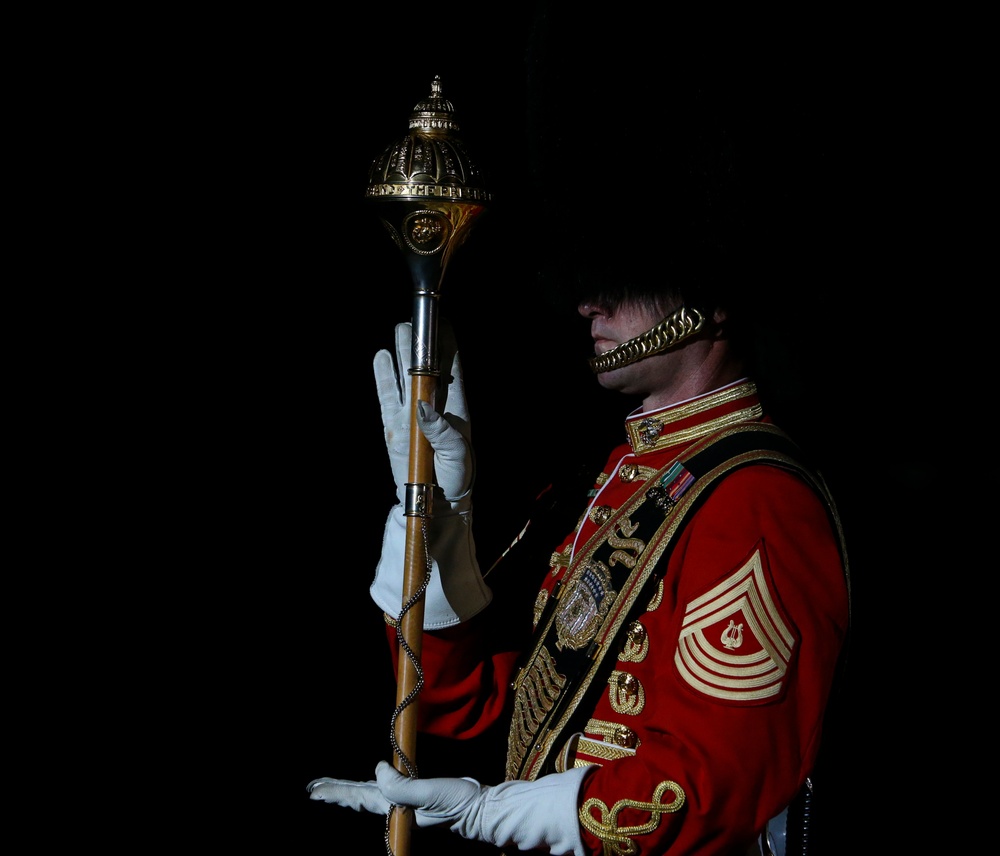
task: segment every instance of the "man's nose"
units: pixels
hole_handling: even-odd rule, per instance
[[[578,305],[578,311],[583,317],[591,319],[600,315],[609,315],[607,308],[601,305],[599,302],[591,300],[583,300]]]

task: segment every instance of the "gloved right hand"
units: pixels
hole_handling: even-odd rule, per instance
[[[362,782],[325,778],[313,780],[307,787],[310,799],[385,815],[393,805],[412,806],[417,827],[422,828],[443,824],[462,837],[502,847],[516,846],[518,850],[541,850],[554,856],[580,856],[584,853],[578,809],[578,798],[582,781],[594,768],[580,767],[561,773],[553,773],[534,781],[512,780],[493,786],[484,786],[472,778],[407,778],[386,761],[377,764],[375,781]]]
[[[469,505],[474,475],[471,427],[465,395],[462,368],[451,327],[442,323],[438,339],[441,363],[450,366],[450,374],[443,374],[436,393],[438,411],[427,402],[417,401],[417,425],[433,449],[435,481],[454,511],[461,511]],[[375,356],[373,365],[386,445],[399,501],[403,502],[408,475],[411,407],[410,398],[412,347],[412,327],[409,321],[397,325],[395,329],[395,356],[387,350],[380,350]]]
[[[463,375],[454,336],[449,326],[442,324],[438,341],[442,364],[450,365],[450,374],[442,376],[435,397],[439,412],[425,402],[418,402],[416,422],[434,451],[434,471],[436,484],[426,540],[431,573],[424,597],[424,628],[432,630],[453,626],[471,618],[489,604],[493,595],[480,574],[472,531],[472,491],[474,467],[470,424]],[[411,326],[407,321],[395,327],[395,356],[385,349],[376,354],[373,364],[386,444],[399,502],[390,510],[384,533],[382,550],[370,592],[375,603],[389,616],[396,618],[401,610],[406,547],[405,486],[409,471]]]

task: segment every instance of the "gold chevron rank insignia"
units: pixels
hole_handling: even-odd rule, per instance
[[[758,544],[745,564],[709,590],[687,604],[674,660],[681,677],[696,692],[724,702],[747,705],[762,704],[779,697],[785,689],[785,678],[797,638],[787,623],[767,585],[762,544]]]

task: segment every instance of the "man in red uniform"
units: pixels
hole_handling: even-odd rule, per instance
[[[433,448],[436,486],[428,527],[429,579],[424,596],[419,726],[422,733],[463,741],[501,730],[508,735],[504,771],[487,784],[463,778],[408,777],[383,760],[370,783],[321,777],[308,785],[310,798],[381,814],[394,805],[412,806],[417,827],[445,825],[460,836],[502,848],[584,856],[607,854],[746,854],[803,790],[816,770],[828,707],[848,638],[850,603],[846,556],[836,509],[821,479],[769,415],[754,361],[748,311],[759,310],[764,291],[732,264],[728,143],[716,144],[709,110],[660,72],[631,87],[588,57],[584,64],[546,63],[549,73],[567,77],[552,108],[580,89],[581,100],[540,116],[556,130],[558,173],[572,178],[548,189],[562,207],[555,219],[575,238],[558,268],[568,302],[589,326],[593,344],[591,367],[599,384],[640,404],[625,416],[621,444],[602,454],[582,485],[555,485],[539,498],[529,523],[499,561],[480,565],[472,530],[473,455],[461,362],[442,358],[451,373],[432,406],[417,405],[417,424]],[[374,370],[398,501],[389,514],[371,597],[385,615],[392,653],[402,607],[408,479],[410,325],[397,326],[395,351],[375,354]],[[555,399],[533,428],[557,455],[566,433],[587,431],[586,403]],[[629,147],[623,129],[658,109],[669,120],[631,147],[642,169],[624,177],[619,154]],[[567,203],[568,185],[581,185],[581,205]],[[590,67],[600,79],[584,93],[582,77]],[[634,32],[620,43],[633,52]]]
[[[821,478],[801,461],[798,448],[769,418],[742,356],[734,300],[723,283],[678,277],[678,282],[583,284],[577,311],[589,322],[595,350],[591,365],[601,386],[641,399],[641,406],[624,419],[626,442],[613,449],[574,513],[577,524],[551,545],[534,593],[521,592],[520,612],[502,583],[505,563],[516,561],[523,544],[516,543],[484,579],[477,562],[471,526],[472,455],[461,366],[456,353],[440,413],[421,405],[417,422],[434,449],[438,487],[431,532],[432,576],[425,596],[420,727],[426,733],[461,738],[477,736],[504,717],[510,722],[505,783],[489,786],[465,778],[408,778],[383,761],[372,783],[320,778],[309,784],[310,798],[382,813],[394,804],[414,806],[417,827],[446,824],[459,835],[514,850],[536,849],[555,854],[745,854],[807,784],[818,759],[826,710],[849,628],[849,581],[837,512]],[[398,326],[396,358],[384,350],[374,360],[388,448],[401,500],[391,511],[372,595],[386,615],[391,645],[401,607],[404,528],[403,504],[409,409],[406,385],[411,329]],[[545,526],[533,519],[522,541]]]

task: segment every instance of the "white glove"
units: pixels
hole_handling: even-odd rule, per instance
[[[434,471],[437,484],[455,512],[466,510],[471,504],[470,496],[474,474],[470,424],[460,360],[450,327],[442,323],[439,338],[442,361],[451,357],[450,374],[442,376],[436,395],[438,412],[426,402],[417,402],[417,424],[434,451]],[[399,501],[404,503],[405,485],[408,477],[411,379],[408,373],[412,356],[412,327],[409,321],[395,327],[395,360],[388,350],[380,350],[375,356],[373,364],[386,444]]]
[[[493,597],[479,570],[472,530],[472,505],[471,492],[474,475],[471,431],[460,360],[450,328],[442,324],[441,354],[450,356],[451,373],[445,383],[443,378],[435,397],[443,415],[423,402],[418,402],[417,423],[434,451],[435,498],[428,526],[427,547],[431,563],[431,576],[424,594],[424,628],[432,630],[453,626],[468,620],[487,606]],[[396,325],[396,358],[386,350],[378,351],[373,363],[386,443],[399,501],[390,511],[384,530],[383,547],[370,590],[374,602],[386,613],[396,618],[402,607],[403,573],[406,561],[405,483],[408,475],[410,406],[411,324],[407,322]]]
[[[465,838],[501,847],[515,846],[520,850],[544,848],[554,856],[584,856],[578,813],[578,796],[581,783],[592,768],[582,767],[548,775],[532,782],[517,780],[486,787],[469,778],[411,778],[400,773],[389,762],[381,761],[376,768],[376,781],[364,783],[326,778],[315,779],[306,787],[311,799],[386,815],[392,805],[413,806],[416,826],[423,828],[448,823],[450,830]]]

